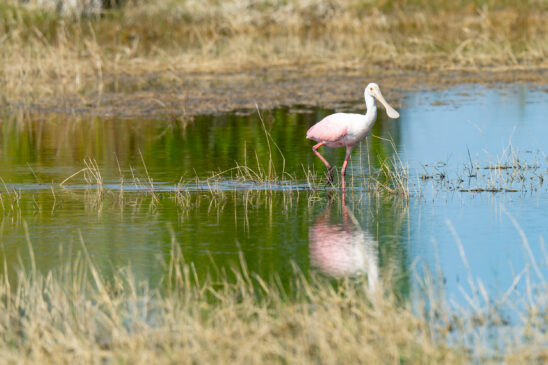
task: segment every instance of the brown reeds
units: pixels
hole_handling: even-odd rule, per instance
[[[544,344],[547,321],[542,311],[546,303],[545,281],[532,285],[528,282],[528,293],[514,293],[518,283],[530,274],[527,267],[517,275],[511,287],[499,300],[485,297],[481,283],[469,277],[472,292],[469,297],[470,307],[451,307],[443,298],[443,292],[436,287],[436,279],[428,274],[421,280],[412,302],[404,303],[395,299],[388,287],[371,293],[365,277],[340,279],[336,284],[320,276],[305,276],[296,268],[291,286],[282,286],[276,277],[269,281],[248,271],[243,256],[230,273],[219,272],[214,281],[210,276],[198,276],[194,265],[185,262],[179,245],[174,238],[165,259],[165,274],[160,283],[138,282],[130,269],[116,270],[112,277],[105,277],[90,257],[82,238],[80,250],[65,259],[65,264],[47,273],[40,273],[33,262],[32,245],[27,235],[31,264],[19,270],[17,277],[9,277],[5,261],[0,279],[0,358],[9,363],[94,363],[98,362],[147,363],[217,363],[230,359],[238,363],[326,363],[357,362],[422,364],[427,363],[459,364],[463,363],[508,361],[514,363],[542,362],[547,354]],[[511,325],[498,309],[508,304],[517,299],[521,305],[511,308],[521,313]],[[501,330],[495,338],[486,339],[483,332],[497,327]]]
[[[168,87],[181,91],[188,73],[216,73],[281,68],[306,70],[307,74],[337,69],[354,70],[364,72],[387,70],[516,69],[546,67],[548,47],[547,8],[544,2],[490,1],[482,7],[473,1],[448,2],[398,1],[358,1],[318,0],[277,2],[268,0],[254,1],[153,1],[129,2],[122,8],[105,11],[101,16],[81,17],[66,17],[39,9],[22,6],[18,1],[13,0],[0,6],[0,37],[3,51],[0,57],[2,86],[1,96],[7,103],[44,104],[49,97],[66,104],[103,105],[113,101],[104,94],[143,91],[155,92]]]

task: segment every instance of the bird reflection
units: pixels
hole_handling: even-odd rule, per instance
[[[361,274],[367,274],[370,289],[375,290],[379,282],[378,243],[367,230],[362,229],[352,212],[346,205],[343,196],[342,203],[343,214],[341,223],[331,223],[332,205],[333,199],[330,200],[325,210],[309,228],[309,248],[311,264],[325,274],[334,277],[354,276]]]

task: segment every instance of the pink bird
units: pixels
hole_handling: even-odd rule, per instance
[[[332,167],[326,159],[318,152],[318,148],[324,145],[331,148],[346,147],[346,156],[342,167],[341,176],[343,193],[345,188],[345,184],[344,180],[345,172],[353,147],[361,141],[367,136],[376,120],[377,114],[377,107],[375,99],[381,102],[384,106],[389,117],[394,119],[399,118],[399,113],[389,105],[382,95],[378,85],[375,83],[371,83],[365,88],[364,95],[367,110],[366,114],[337,113],[329,115],[311,127],[307,132],[306,138],[319,142],[312,147],[313,151],[327,167],[331,182],[332,176]]]

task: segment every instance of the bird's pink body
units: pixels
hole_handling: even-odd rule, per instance
[[[366,137],[374,121],[369,123],[365,115],[345,113],[338,113],[327,116],[308,130],[306,138],[319,142],[324,142],[325,146],[333,148],[354,146]]]
[[[366,137],[376,120],[377,114],[377,109],[375,98],[379,100],[386,108],[388,116],[392,118],[398,118],[400,114],[390,106],[383,97],[377,84],[371,83],[365,88],[364,95],[365,101],[367,108],[366,114],[335,113],[326,117],[311,127],[307,132],[306,138],[319,142],[313,148],[314,153],[319,157],[326,166],[331,175],[331,166],[320,153],[316,150],[323,145],[334,148],[341,147],[346,147],[346,156],[342,167],[341,176],[343,193],[345,188],[344,177],[347,164],[353,147]]]

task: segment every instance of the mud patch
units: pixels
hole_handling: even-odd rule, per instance
[[[327,109],[350,111],[363,111],[362,89],[368,82],[377,82],[395,107],[400,107],[402,93],[420,89],[441,90],[457,84],[474,83],[498,87],[511,82],[525,82],[545,88],[548,77],[548,69],[524,70],[476,71],[437,71],[433,72],[417,71],[400,72],[390,71],[384,72],[376,71],[366,72],[341,70],[327,74],[316,72],[302,74],[302,70],[278,69],[234,74],[198,74],[178,75],[175,79],[184,81],[170,82],[166,75],[156,74],[128,76],[122,79],[112,77],[103,93],[84,97],[75,95],[59,98],[55,97],[30,103],[26,102],[4,103],[2,109],[11,111],[22,109],[31,116],[42,117],[47,114],[66,115],[75,117],[130,118],[154,118],[184,120],[203,114],[213,115],[236,111],[242,114],[253,112],[256,108],[265,109],[297,105],[307,108],[320,106]],[[161,79],[162,83],[154,82]]]

